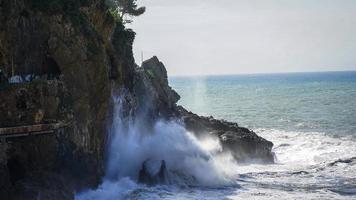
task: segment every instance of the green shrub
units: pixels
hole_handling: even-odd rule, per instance
[[[155,78],[154,72],[152,70],[149,69],[145,70],[145,71],[151,79]]]
[[[121,16],[118,11],[114,8],[109,8],[108,11],[109,13],[115,21],[115,22],[122,23],[122,19]]]

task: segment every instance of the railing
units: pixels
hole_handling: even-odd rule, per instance
[[[64,128],[69,125],[61,122],[57,122],[59,123],[42,124],[28,125],[22,126],[8,127],[0,128],[0,138],[7,138],[22,137],[40,135],[50,134],[54,134],[60,130]]]

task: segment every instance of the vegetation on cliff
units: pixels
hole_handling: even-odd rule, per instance
[[[120,21],[124,23],[129,23],[132,21],[128,19],[125,19],[125,16],[137,16],[141,15],[145,12],[146,8],[144,7],[138,7],[136,0],[106,0],[107,5],[111,6],[110,11],[117,21]]]

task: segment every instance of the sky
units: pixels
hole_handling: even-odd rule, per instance
[[[164,63],[170,76],[179,75],[214,75],[227,74],[292,72],[356,70],[356,0],[138,0],[139,6],[146,6],[146,13],[133,19],[133,23],[128,26],[137,33],[134,45],[134,53],[137,64],[141,64],[141,52],[143,52],[143,58],[147,59],[155,55]]]

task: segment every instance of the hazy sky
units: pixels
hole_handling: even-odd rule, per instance
[[[134,19],[134,23],[130,25],[137,33],[134,48],[136,62],[141,63],[141,51],[143,51],[145,60],[155,54],[166,64],[169,75],[225,74],[313,71],[356,70],[356,0],[138,0],[139,5],[147,6],[147,10],[145,14]]]

